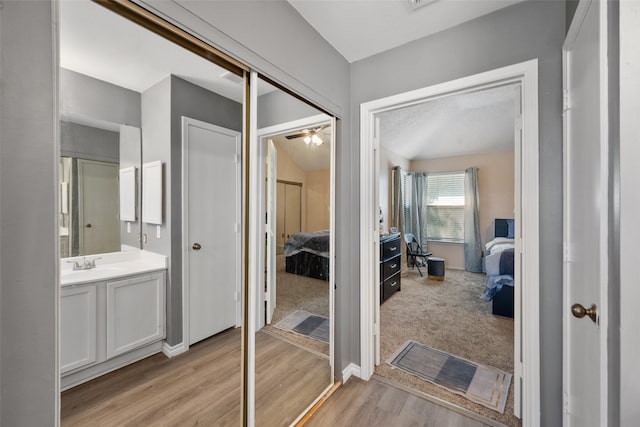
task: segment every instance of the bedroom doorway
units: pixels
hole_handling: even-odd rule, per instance
[[[381,137],[379,115],[383,113],[452,95],[473,93],[480,90],[519,84],[522,90],[518,105],[522,116],[515,119],[517,132],[514,153],[514,203],[515,209],[513,214],[515,245],[515,282],[521,285],[514,287],[514,322],[513,369],[514,415],[524,420],[524,426],[530,420],[534,420],[539,408],[538,299],[538,184],[537,94],[537,59],[527,62],[362,104],[361,109],[361,183],[360,202],[361,212],[370,212],[361,218],[361,378],[367,380],[373,375],[375,366],[386,361],[381,358],[380,340],[381,336],[380,297],[380,287],[370,285],[383,282],[385,271],[379,268],[380,253],[385,242],[379,236],[380,217],[379,212],[380,201],[378,191],[381,175],[379,163]]]
[[[380,237],[381,293],[380,316],[380,362],[375,369],[376,376],[417,390],[511,427],[520,427],[521,423],[514,415],[512,378],[514,370],[513,272],[514,248],[513,230],[516,122],[516,107],[521,89],[520,84],[510,84],[430,100],[377,114],[380,123],[379,140],[379,195],[381,212]],[[456,375],[448,379],[448,365],[455,366]],[[431,368],[443,361],[447,361],[437,372]],[[406,250],[406,254],[393,254],[393,248]],[[458,377],[459,372],[467,369],[469,375]]]

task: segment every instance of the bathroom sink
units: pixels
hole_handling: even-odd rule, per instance
[[[119,276],[127,273],[126,269],[109,266],[107,267],[100,266],[87,270],[70,270],[62,271],[61,276],[61,284],[63,285],[73,283],[81,283],[105,279]]]
[[[60,260],[60,286],[76,285],[121,278],[131,275],[161,270],[165,270],[168,266],[167,261],[167,257],[162,255],[153,253],[148,251],[141,250],[139,251],[124,251],[111,253],[99,254],[96,258],[95,256],[65,258]],[[74,264],[84,265],[93,261],[96,267],[86,270],[73,270]]]

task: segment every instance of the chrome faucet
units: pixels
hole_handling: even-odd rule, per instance
[[[67,261],[67,263],[69,263],[73,264],[73,271],[82,270],[87,270],[92,269],[96,267],[95,262],[97,260],[102,258],[98,257],[88,260],[87,261],[86,257],[83,257],[83,261],[84,262],[80,263],[77,261]]]

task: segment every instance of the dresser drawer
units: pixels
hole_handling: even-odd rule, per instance
[[[387,279],[383,283],[382,287],[384,297],[382,298],[385,300],[391,296],[395,292],[400,290],[400,286],[401,282],[399,272],[397,274]]]
[[[383,261],[393,257],[399,255],[401,250],[400,243],[400,238],[388,241],[387,241],[382,244],[381,253],[381,260]]]
[[[381,269],[380,280],[383,281],[388,278],[400,271],[401,265],[401,258],[399,255],[395,257],[381,263]]]

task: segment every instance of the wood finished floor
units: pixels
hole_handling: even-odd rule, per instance
[[[448,427],[485,427],[483,423],[452,411],[401,389],[382,382],[374,378],[367,382],[352,378],[331,396],[306,423],[304,427],[323,427],[327,426],[338,427],[382,427],[395,426],[400,427],[413,426]]]
[[[171,359],[158,354],[61,393],[61,425],[70,426],[239,426],[240,419],[240,329],[224,332],[191,347],[188,352]],[[265,333],[258,333],[256,339],[256,417],[258,426],[287,426],[329,385],[330,368],[327,359]]]

